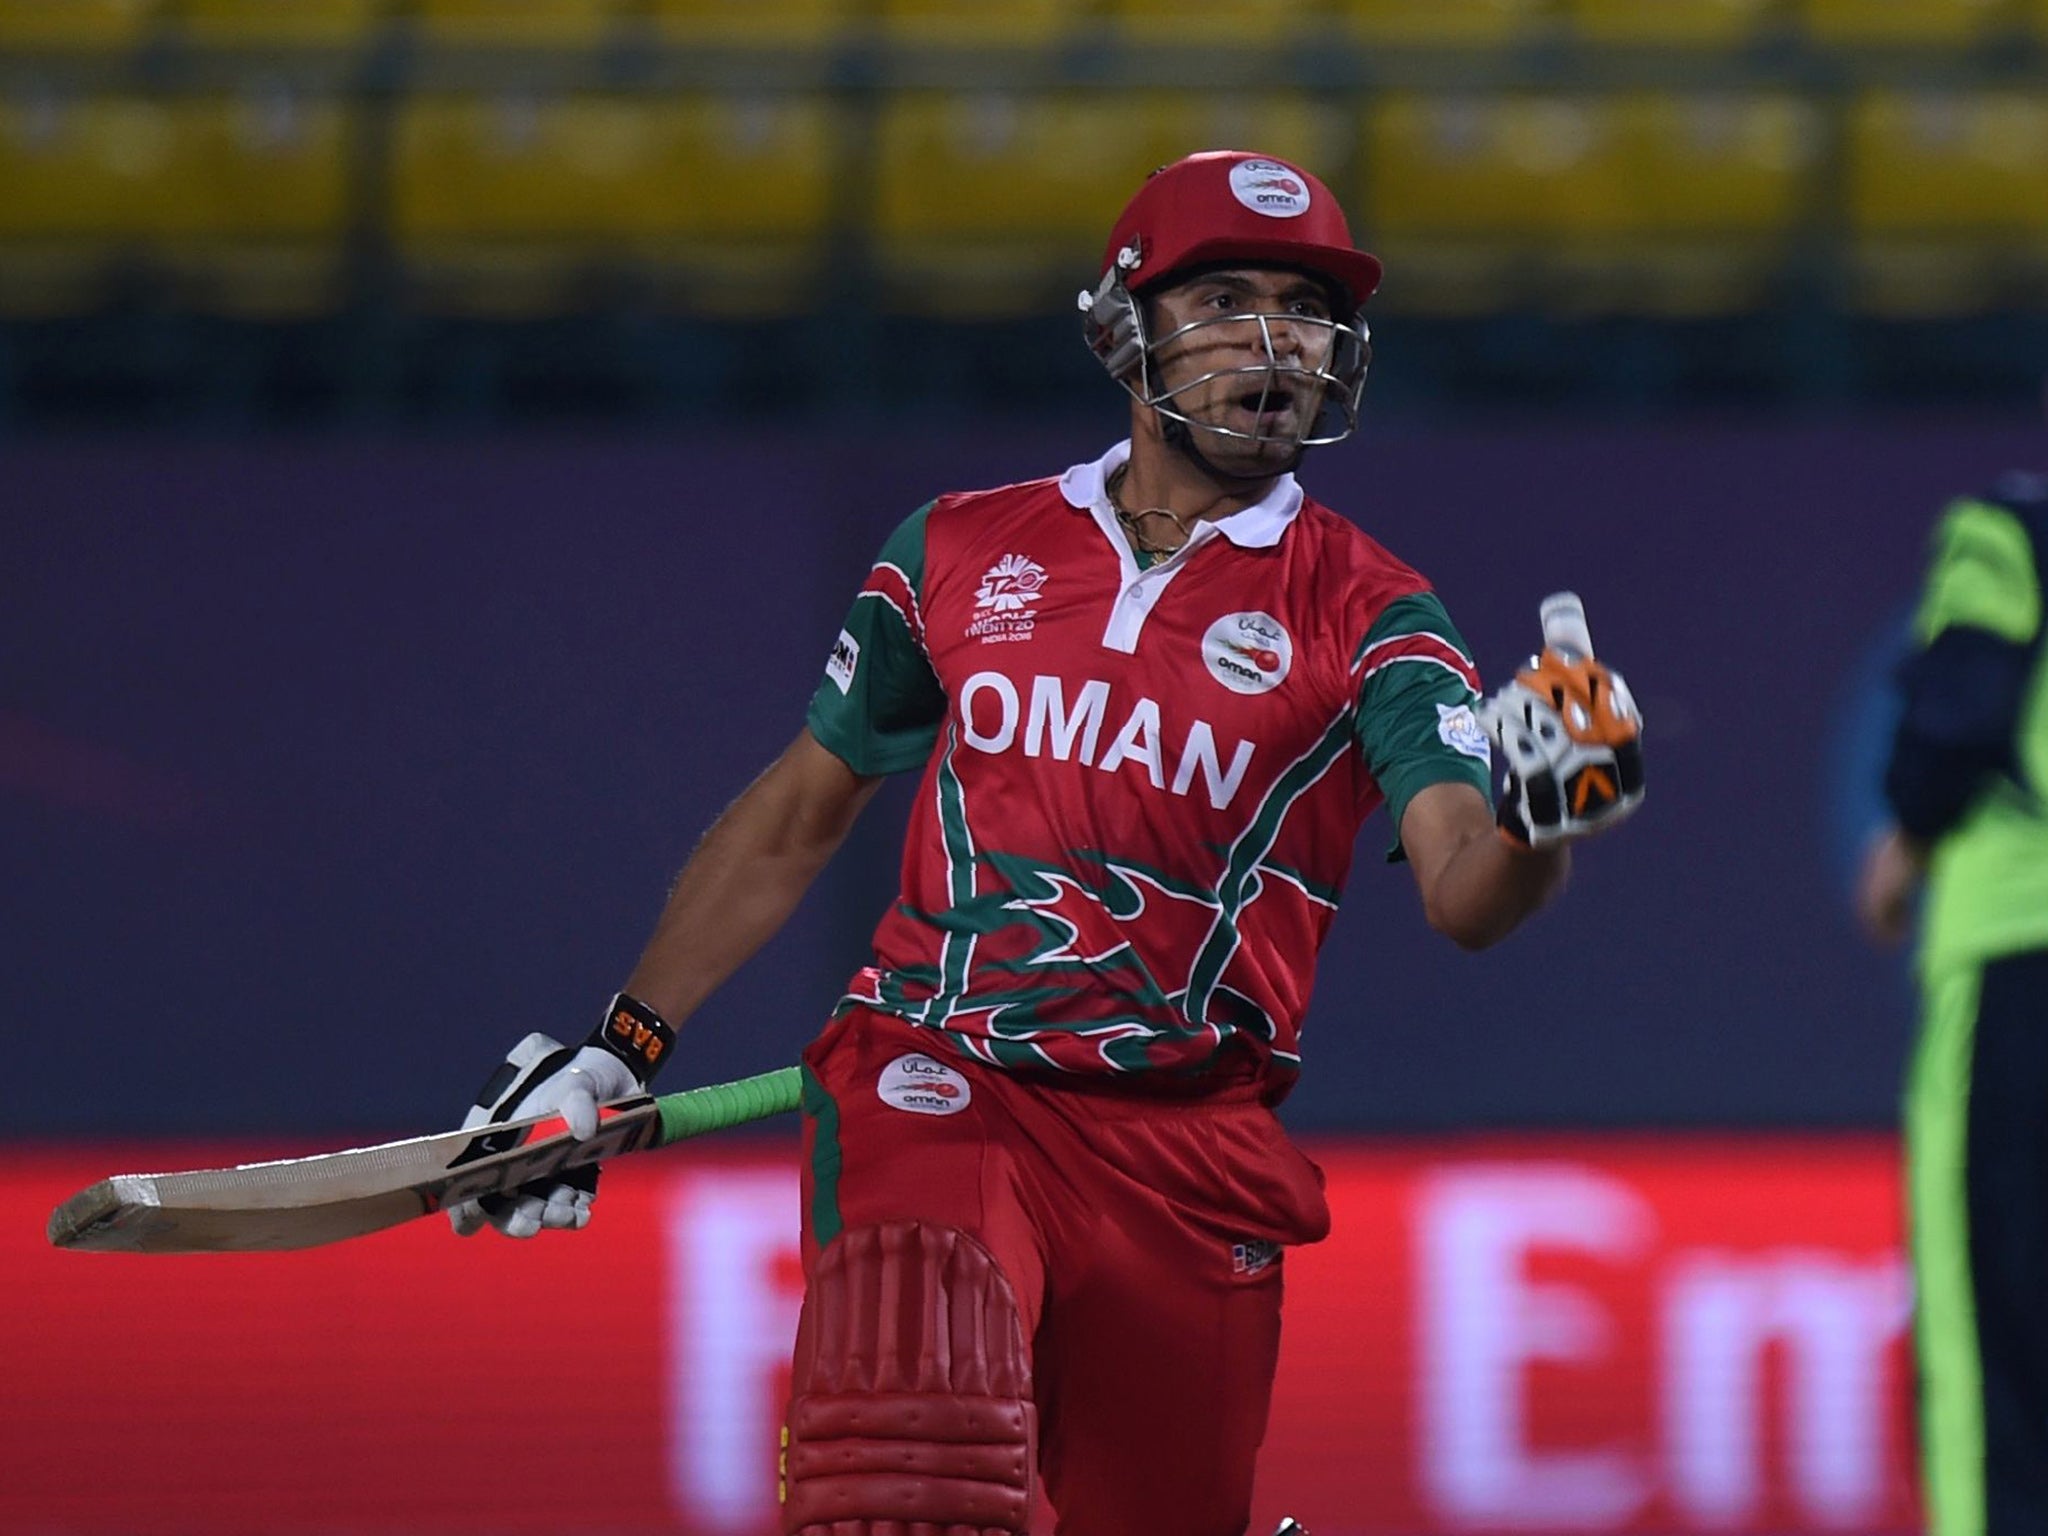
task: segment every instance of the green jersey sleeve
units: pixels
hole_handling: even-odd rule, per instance
[[[1399,598],[1380,613],[1361,645],[1357,667],[1360,677],[1354,734],[1366,765],[1384,794],[1396,836],[1388,857],[1402,858],[1398,830],[1410,800],[1425,787],[1442,782],[1469,783],[1491,802],[1491,760],[1489,743],[1476,715],[1479,676],[1463,639],[1435,593],[1425,592]]]
[[[924,647],[921,605],[924,580],[925,524],[932,505],[928,503],[900,525],[885,545],[851,607],[808,711],[806,723],[814,736],[859,775],[876,776],[920,766],[929,758],[946,711],[946,698]]]
[[[1922,647],[1950,628],[1981,629],[2015,644],[2031,643],[2041,626],[2042,606],[2039,576],[2028,530],[2012,510],[1986,500],[1964,499],[1950,505],[1937,529],[1933,561],[1915,622],[1915,638]]]

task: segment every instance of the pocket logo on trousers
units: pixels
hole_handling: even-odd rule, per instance
[[[972,1096],[971,1085],[961,1073],[928,1055],[912,1053],[898,1057],[882,1070],[877,1083],[878,1096],[890,1106],[907,1112],[930,1115],[952,1115],[968,1107]]]

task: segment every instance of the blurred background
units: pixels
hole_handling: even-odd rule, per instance
[[[1491,678],[1533,646],[1539,597],[1574,585],[1649,719],[1650,801],[1629,828],[1583,852],[1568,900],[1498,951],[1470,958],[1430,934],[1374,823],[1325,958],[1288,1120],[1330,1172],[1337,1236],[1290,1257],[1290,1329],[1255,1529],[1292,1511],[1318,1535],[1916,1531],[1893,1125],[1913,1006],[1905,960],[1866,949],[1847,917],[1848,873],[1874,821],[1891,665],[1940,503],[2048,458],[2048,0],[0,0],[0,978],[9,1042],[0,1179],[0,1529],[30,1533],[762,1532],[773,1528],[774,1436],[795,1293],[792,1129],[618,1166],[591,1231],[572,1242],[457,1244],[431,1223],[316,1254],[181,1260],[56,1255],[40,1237],[51,1204],[112,1170],[204,1165],[448,1128],[490,1065],[526,1030],[580,1035],[627,969],[693,839],[795,731],[851,593],[895,522],[938,492],[1059,472],[1123,434],[1126,404],[1081,345],[1074,305],[1116,211],[1151,167],[1202,147],[1259,148],[1317,170],[1387,265],[1359,439],[1309,458],[1304,483],[1432,577]],[[783,1065],[816,1030],[891,895],[908,784],[880,800],[788,930],[693,1022],[673,1087]]]

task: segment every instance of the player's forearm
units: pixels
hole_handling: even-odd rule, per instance
[[[1512,847],[1489,826],[1466,837],[1443,864],[1425,896],[1425,912],[1431,925],[1463,948],[1478,951],[1500,941],[1560,891],[1569,873],[1569,849],[1522,850]]]
[[[647,945],[624,989],[678,1025],[718,986],[780,929],[843,841],[877,783],[857,779],[806,735],[772,765],[713,823],[682,870]]]

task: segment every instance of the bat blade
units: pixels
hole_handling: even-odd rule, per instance
[[[481,1195],[501,1193],[569,1169],[660,1144],[665,1140],[658,1101],[643,1096],[606,1106],[596,1135],[577,1142],[557,1116],[492,1127],[489,1132],[459,1131],[316,1155],[219,1169],[116,1175],[86,1188],[56,1208],[46,1232],[52,1245],[73,1250],[166,1253],[278,1251],[316,1246],[367,1234]]]

